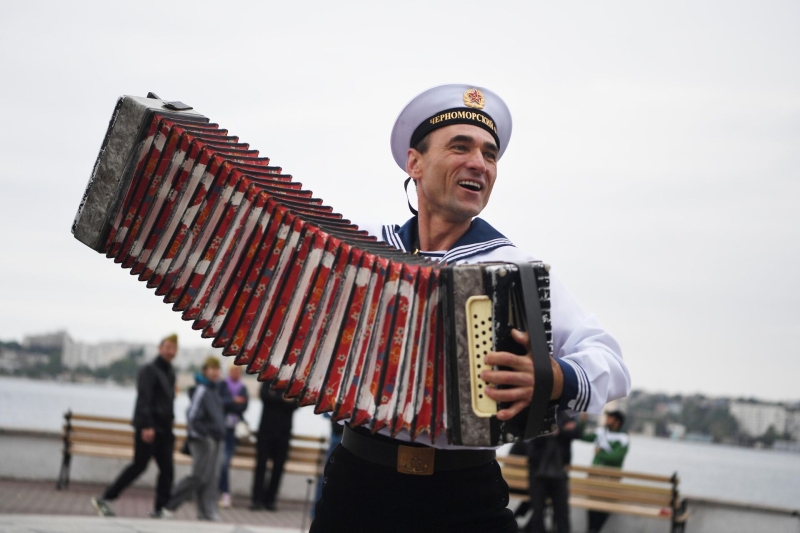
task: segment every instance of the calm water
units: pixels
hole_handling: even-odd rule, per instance
[[[800,454],[706,444],[672,441],[633,435],[629,453],[624,464],[627,469],[668,475],[677,472],[681,480],[681,490],[686,495],[701,496],[796,508],[800,505]],[[62,425],[64,411],[68,408],[78,412],[112,416],[132,416],[135,389],[110,385],[60,383],[0,377],[0,426],[58,431]],[[328,420],[314,415],[309,407],[297,411],[294,424],[296,433],[315,435],[327,435],[329,428]],[[574,464],[590,465],[593,449],[590,443],[575,442],[573,446]],[[260,402],[253,401],[245,416],[251,427],[257,427],[261,409]],[[188,399],[183,393],[176,401],[176,415],[179,421],[184,422]]]
[[[0,427],[60,431],[63,424],[63,415],[69,408],[74,412],[104,416],[132,417],[136,393],[135,388],[110,385],[65,383],[0,377]],[[294,420],[295,431],[300,434],[327,436],[330,431],[330,420],[314,414],[311,408],[302,408],[296,412]],[[260,400],[252,398],[244,416],[251,428],[258,428],[262,408]],[[189,399],[184,392],[176,398],[175,411],[177,422],[185,423]]]

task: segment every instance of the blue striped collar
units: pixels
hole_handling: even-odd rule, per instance
[[[477,255],[483,254],[504,246],[514,246],[512,242],[480,217],[472,220],[470,227],[442,257],[442,262],[451,263],[464,260]],[[402,251],[413,252],[413,236],[416,229],[416,217],[412,217],[403,226],[395,225],[384,225],[382,229],[383,239],[392,246]]]

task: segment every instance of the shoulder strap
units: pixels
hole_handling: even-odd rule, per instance
[[[409,182],[413,180],[410,176],[405,180],[404,184],[404,188],[406,195],[407,199],[408,207],[412,214],[415,216],[418,214],[418,211],[411,205],[407,190]]]
[[[548,345],[543,322],[539,297],[539,291],[533,264],[526,262],[516,263],[519,270],[520,279],[530,341],[534,372],[534,387],[533,396],[529,407],[524,439],[530,439],[540,436],[548,410],[553,386],[553,376]]]

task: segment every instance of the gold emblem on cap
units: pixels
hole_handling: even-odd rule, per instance
[[[485,103],[485,99],[481,91],[476,88],[472,88],[465,92],[463,96],[463,101],[465,105],[471,108],[479,109],[483,109]]]

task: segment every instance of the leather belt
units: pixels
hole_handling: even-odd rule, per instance
[[[364,460],[394,469],[403,474],[416,475],[431,475],[436,472],[457,470],[485,465],[495,460],[496,456],[495,450],[443,450],[412,443],[405,443],[380,435],[375,435],[345,426],[342,441],[342,445],[347,451]]]

